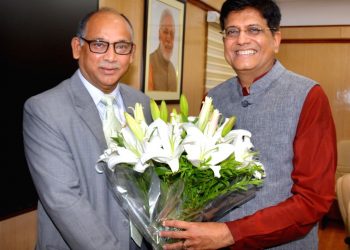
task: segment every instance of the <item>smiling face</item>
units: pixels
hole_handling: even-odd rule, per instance
[[[72,39],[72,45],[73,57],[79,60],[79,66],[82,74],[90,83],[105,93],[109,93],[113,91],[117,85],[121,77],[125,74],[133,60],[135,48],[133,48],[132,53],[127,55],[120,55],[116,54],[112,45],[110,45],[106,53],[102,54],[94,53],[90,51],[88,43],[86,42],[81,43],[79,38],[76,37]],[[87,23],[84,38],[88,40],[102,40],[111,43],[122,41],[132,42],[131,28],[123,17],[111,12],[98,12],[91,17]]]
[[[175,28],[174,21],[171,15],[169,14],[164,17],[160,26],[159,31],[159,35],[160,47],[163,57],[166,61],[170,61],[172,55],[174,43]]]
[[[257,9],[247,8],[240,11],[234,11],[230,12],[225,21],[225,30],[229,27],[235,27],[242,31],[237,38],[224,38],[224,47],[225,59],[232,67],[235,70],[239,77],[248,75],[252,80],[260,76],[269,70],[272,66],[274,62],[276,53],[278,52],[281,36],[279,31],[272,33],[268,26],[266,21]],[[244,31],[249,27],[255,27],[263,29],[258,35],[251,35]]]

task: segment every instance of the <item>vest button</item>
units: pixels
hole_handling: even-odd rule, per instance
[[[252,104],[250,103],[246,100],[243,100],[241,103],[242,107],[247,107]]]

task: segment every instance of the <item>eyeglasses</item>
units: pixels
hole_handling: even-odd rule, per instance
[[[235,39],[239,37],[239,36],[242,31],[245,32],[246,35],[250,37],[256,37],[263,33],[264,33],[265,30],[277,31],[277,29],[275,28],[264,28],[257,26],[249,26],[244,30],[238,29],[240,28],[233,26],[229,26],[231,27],[228,27],[221,32],[220,32],[223,36],[225,38],[231,39]]]
[[[106,53],[110,45],[113,45],[115,53],[121,55],[127,55],[131,53],[134,45],[134,43],[130,42],[122,41],[111,43],[105,41],[97,40],[88,40],[82,37],[78,37],[88,43],[90,51],[94,53],[101,54],[102,54]]]

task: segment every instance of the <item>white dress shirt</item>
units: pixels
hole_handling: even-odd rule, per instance
[[[102,121],[105,116],[106,112],[105,105],[101,103],[101,100],[104,95],[102,91],[86,80],[84,76],[82,75],[80,70],[78,70],[78,74],[81,80],[91,96],[99,112]],[[125,106],[121,96],[120,91],[119,85],[117,85],[117,86],[110,94],[110,95],[115,96],[115,100],[113,103],[114,111],[117,118],[123,126],[125,123],[125,119],[124,114],[125,110]]]

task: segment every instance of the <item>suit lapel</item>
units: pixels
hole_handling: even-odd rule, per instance
[[[149,124],[154,120],[152,120],[149,108],[149,98],[145,95],[137,90],[130,87],[124,84],[120,83],[119,82],[121,96],[122,96],[126,111],[127,112],[132,115],[133,115],[133,111],[130,107],[134,108],[136,102],[137,103],[138,102],[143,105],[144,110],[144,115],[147,123]]]
[[[120,83],[119,82],[120,91],[123,101],[123,102],[125,106],[125,111],[130,114],[133,115],[132,110],[130,107],[134,108],[135,104],[138,101],[135,99],[135,95],[130,91],[129,90],[124,84]]]
[[[93,133],[102,149],[108,148],[104,137],[102,125],[98,111],[90,95],[87,90],[84,86],[76,72],[72,77],[71,88],[71,95],[73,96],[73,100],[77,113],[90,129],[92,133]]]
[[[79,77],[77,71],[71,78],[70,91],[77,113],[80,117],[87,125],[96,138],[102,150],[107,148],[107,146],[104,135],[103,130],[102,123],[97,109],[89,93],[81,81]],[[132,110],[128,107],[134,107],[135,103],[142,100],[137,100],[137,91],[130,88],[123,84],[119,83],[120,85],[120,91],[126,110],[129,114],[133,115]],[[149,123],[150,116],[148,108],[146,114],[146,119]]]

